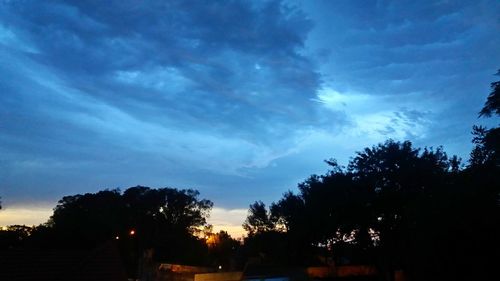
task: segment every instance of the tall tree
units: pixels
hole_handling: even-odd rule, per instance
[[[23,247],[27,239],[31,234],[34,228],[24,225],[9,225],[11,226],[2,227],[0,230],[0,250],[11,249],[19,247]]]
[[[469,165],[472,167],[476,167],[479,165],[487,165],[500,166],[500,127],[491,128],[491,129],[481,126],[473,126],[473,136],[474,134],[473,142],[475,145],[470,155]],[[479,117],[490,117],[493,115],[500,116],[500,81],[491,83],[491,92],[488,97],[483,108],[479,113]],[[500,69],[496,74],[500,76]]]
[[[480,112],[479,114],[480,118],[482,116],[489,117],[493,114],[500,115],[500,81],[496,81],[491,83],[491,92],[487,98],[487,99],[484,106]],[[496,75],[500,75],[500,69],[499,69]]]
[[[198,191],[192,190],[180,190],[173,188],[164,188],[154,189],[147,187],[137,186],[128,189],[122,193],[118,190],[107,190],[91,193],[63,197],[55,208],[52,216],[46,225],[35,230],[32,240],[43,244],[48,247],[91,247],[112,239],[117,239],[131,251],[139,254],[142,249],[155,248],[157,258],[174,262],[185,262],[198,263],[203,262],[205,243],[194,236],[196,229],[206,225],[206,220],[213,205],[211,201],[198,198]]]
[[[235,270],[236,266],[236,257],[240,247],[241,246],[239,242],[231,237],[226,231],[221,231],[217,233],[213,233],[209,235],[205,238],[207,243],[211,262],[213,266],[220,266],[222,270]]]
[[[258,233],[274,230],[275,226],[271,219],[270,215],[267,210],[265,204],[261,201],[257,201],[249,206],[248,216],[243,224],[243,228],[251,235]]]
[[[283,198],[276,203],[272,203],[270,209],[271,215],[271,219],[275,224],[278,230],[290,232],[291,231],[293,232],[299,230],[304,223],[304,211],[305,209],[304,202],[300,196],[294,194],[290,191],[283,194]]]
[[[475,145],[471,153],[470,161],[471,174],[478,176],[477,180],[484,182],[486,186],[491,182],[492,178],[498,182],[498,176],[493,176],[498,174],[500,167],[500,125],[491,129],[481,126],[473,126],[473,142]],[[492,90],[488,97],[482,110],[480,111],[479,116],[491,117],[493,115],[500,116],[500,81],[491,83]],[[491,188],[491,191],[498,197],[500,197],[500,184],[496,184],[496,188]],[[500,76],[500,69],[496,74]]]

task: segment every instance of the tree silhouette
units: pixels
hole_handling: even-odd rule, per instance
[[[11,225],[0,229],[0,250],[19,248],[25,246],[26,241],[31,234],[34,228],[24,225]]]
[[[473,167],[486,164],[496,166],[500,166],[500,127],[488,129],[482,126],[473,126],[473,136],[474,134],[473,142],[475,145],[470,155],[469,165]],[[497,81],[490,84],[492,90],[488,97],[483,108],[479,113],[479,117],[490,117],[494,115],[500,116],[500,81]],[[496,74],[500,76],[500,69]]]
[[[500,81],[496,81],[491,83],[491,88],[492,90],[487,99],[484,106],[480,112],[479,114],[480,118],[482,116],[489,117],[493,114],[500,115]],[[499,69],[496,75],[500,75],[500,69]]]
[[[265,204],[261,201],[257,201],[249,206],[248,216],[243,224],[243,228],[251,235],[268,231],[274,230],[275,226],[271,219],[270,215],[267,210]]]
[[[314,264],[314,257],[319,254],[333,256],[340,263],[366,263],[377,264],[380,270],[389,274],[398,269],[404,269],[414,280],[455,279],[462,275],[473,276],[471,271],[458,271],[468,264],[491,264],[480,251],[491,248],[493,244],[493,234],[498,234],[498,199],[499,176],[486,166],[464,170],[457,156],[449,157],[442,148],[414,148],[410,141],[400,142],[389,140],[384,143],[359,151],[352,159],[347,168],[340,167],[334,160],[328,160],[331,170],[323,175],[313,175],[298,185],[298,193],[286,192],[281,199],[271,204],[270,215],[261,201],[250,206],[247,222],[250,235],[245,241],[246,247],[272,258],[274,263],[293,264]],[[477,233],[481,233],[482,239],[477,239]],[[475,261],[470,261],[470,256],[476,257]]]
[[[304,203],[301,197],[296,195],[289,191],[282,196],[284,197],[276,203],[272,203],[270,210],[271,214],[270,218],[274,223],[278,230],[290,232],[300,229],[300,226],[304,224],[303,217],[302,215],[305,208]]]
[[[236,262],[237,254],[241,246],[239,242],[231,237],[226,231],[221,231],[214,234],[213,233],[209,235],[205,238],[208,246],[209,253],[212,265],[218,268],[220,266],[222,270],[233,270],[237,267]]]
[[[154,189],[147,187],[137,186],[128,189],[122,193],[116,189],[63,197],[55,208],[53,214],[47,223],[35,228],[27,243],[34,247],[57,248],[92,248],[111,240],[116,240],[120,245],[123,261],[127,268],[129,276],[137,277],[138,261],[144,250],[153,249],[156,260],[193,264],[201,264],[206,262],[207,252],[205,241],[198,238],[194,235],[197,229],[206,225],[206,220],[213,205],[211,201],[198,198],[200,192],[193,190],[180,190],[173,188],[164,188]]]
[[[67,196],[63,197],[54,209],[54,213],[49,220],[48,225],[53,231],[54,237],[54,241],[52,241],[54,247],[90,247],[124,234],[128,232],[131,226],[127,216],[128,210],[122,202],[119,190],[102,190],[94,194],[90,193],[81,195]]]

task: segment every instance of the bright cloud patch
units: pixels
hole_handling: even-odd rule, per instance
[[[424,138],[431,121],[427,119],[428,112],[413,109],[409,110],[405,104],[411,105],[411,102],[399,102],[399,108],[394,108],[394,96],[377,96],[353,93],[341,93],[329,88],[325,88],[318,92],[317,100],[326,108],[332,111],[345,114],[350,122],[343,130],[343,133],[353,137],[358,137],[369,138],[375,142],[390,138],[399,140]]]
[[[190,85],[190,81],[186,78],[174,68],[170,67],[162,68],[164,67],[159,67],[154,69],[146,71],[117,71],[115,77],[117,81],[130,85],[134,85],[141,86],[146,88],[150,88],[162,91],[178,91],[182,90]]]

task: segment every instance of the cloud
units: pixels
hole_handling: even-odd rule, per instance
[[[496,12],[500,7],[496,1],[457,2],[443,1],[421,1],[417,2],[405,1],[395,1],[366,3],[362,2],[325,1],[315,5],[303,4],[305,9],[317,23],[317,27],[311,33],[306,44],[309,49],[324,55],[317,58],[324,62],[321,66],[321,72],[330,80],[336,81],[336,87],[342,91],[350,90],[368,93],[372,95],[403,94],[409,91],[417,91],[427,98],[433,98],[443,95],[435,92],[442,91],[443,86],[451,83],[460,84],[460,78],[469,76],[480,68],[484,76],[488,68],[496,69],[498,62],[498,56],[494,50],[500,43],[499,39],[490,36],[500,28]],[[335,11],[335,16],[326,17],[327,11]],[[335,31],[329,36],[324,36],[328,28]]]
[[[312,97],[319,84],[319,76],[308,59],[299,53],[311,24],[299,10],[288,7],[278,2],[244,3],[230,1],[204,4],[197,2],[154,2],[142,5],[125,1],[106,6],[83,3],[52,3],[34,2],[27,5],[6,5],[8,12],[3,17],[12,21],[11,31],[38,50],[37,54],[32,56],[33,60],[44,65],[50,65],[50,71],[63,80],[71,87],[97,99],[146,118],[163,121],[162,117],[173,117],[184,126],[210,128],[243,135],[256,134],[261,138],[282,136],[288,129],[288,123],[314,124],[314,110],[307,97]],[[271,122],[283,125],[281,130],[269,130],[267,123]]]
[[[341,93],[330,88],[324,88],[318,92],[318,96],[316,100],[329,110],[335,112],[342,112],[348,119],[350,125],[343,127],[342,133],[354,138],[367,138],[374,143],[383,141],[389,138],[400,140],[426,138],[427,130],[431,123],[429,119],[429,112],[422,109],[409,109],[405,106],[410,106],[415,107],[411,100],[411,94],[408,102],[395,101],[392,95],[382,96],[353,93]]]
[[[0,107],[4,121],[0,123],[3,133],[0,137],[0,150],[5,153],[1,163],[5,171],[0,191],[14,201],[28,200],[25,191],[30,190],[48,199],[93,188],[150,183],[155,186],[170,184],[193,185],[203,181],[194,175],[210,174],[225,177],[248,178],[248,169],[263,169],[276,159],[292,153],[302,129],[315,125],[320,117],[312,99],[321,82],[314,65],[301,51],[312,24],[300,10],[280,2],[233,2],[202,3],[195,1],[153,1],[141,4],[134,1],[118,1],[103,5],[91,2],[71,3],[60,1],[46,2],[28,1],[26,2],[3,2],[0,14],[0,56],[5,63],[0,66],[0,74],[6,78],[0,85],[3,93]]]
[[[406,137],[421,146],[430,145],[442,145],[465,158],[470,150],[470,132],[472,125],[484,122],[477,119],[477,112],[484,102],[491,81],[500,61],[498,50],[500,39],[495,35],[500,29],[498,14],[500,7],[498,1],[434,1],[380,1],[367,3],[362,1],[321,1],[313,3],[303,1],[299,4],[316,24],[306,42],[307,55],[318,63],[318,68],[324,82],[321,88],[335,90],[351,103],[351,108],[345,109],[341,101],[334,106],[336,112],[345,112],[346,121],[352,124],[367,124],[363,130],[373,137],[386,136]],[[360,118],[349,116],[356,98],[368,108],[355,114]],[[426,114],[422,119],[415,121],[411,112],[416,111]]]

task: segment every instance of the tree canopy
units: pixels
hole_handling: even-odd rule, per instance
[[[123,193],[116,189],[63,197],[54,209],[54,213],[46,224],[35,228],[28,242],[34,245],[50,248],[84,248],[93,247],[110,240],[118,240],[126,263],[132,276],[136,269],[135,263],[145,249],[155,249],[155,259],[165,261],[198,264],[206,263],[207,254],[205,241],[196,236],[199,229],[207,225],[206,220],[213,205],[211,201],[204,199],[199,199],[199,192],[191,189],[160,188],[156,189],[142,186],[127,188]]]
[[[489,129],[483,126],[473,126],[473,142],[475,145],[470,155],[470,159],[469,163],[472,167],[480,165],[489,165],[500,166],[500,127],[491,128]],[[493,115],[500,116],[500,81],[497,81],[490,84],[492,90],[488,97],[483,108],[479,113],[479,117],[492,117]],[[497,74],[500,75],[500,69]]]
[[[447,262],[454,263],[455,268],[469,262],[468,255],[474,255],[487,263],[486,256],[478,254],[494,243],[490,233],[500,234],[495,221],[499,222],[498,203],[495,199],[499,193],[500,181],[498,176],[493,176],[492,170],[476,169],[463,169],[458,156],[449,157],[441,147],[417,149],[409,141],[401,142],[389,140],[384,143],[359,151],[351,160],[347,168],[341,167],[333,160],[328,160],[331,170],[323,175],[313,175],[298,185],[298,194],[288,191],[267,211],[262,201],[251,205],[246,223],[253,227],[246,227],[253,241],[266,240],[257,245],[268,245],[260,248],[268,255],[283,249],[291,256],[297,255],[300,259],[292,262],[308,263],[325,250],[340,263],[348,262],[378,264],[381,268],[390,271],[402,268],[413,274],[416,279],[427,280],[440,271],[435,268],[441,263]],[[488,233],[479,247],[473,233]],[[282,232],[280,240],[288,241],[284,248],[274,237]],[[459,258],[450,253],[457,248],[461,249]],[[464,247],[461,243],[469,243],[478,247]],[[457,274],[448,270],[445,274]]]
[[[479,111],[479,116],[482,116],[489,117],[494,114],[499,115],[500,115],[500,81],[496,81],[491,83],[491,92],[487,98],[487,99],[484,106],[480,112]],[[500,75],[500,69],[499,69],[496,75]]]
[[[250,205],[248,215],[243,225],[243,227],[250,235],[261,232],[268,231],[274,228],[274,224],[271,219],[266,208],[265,204],[261,201],[257,201]]]

